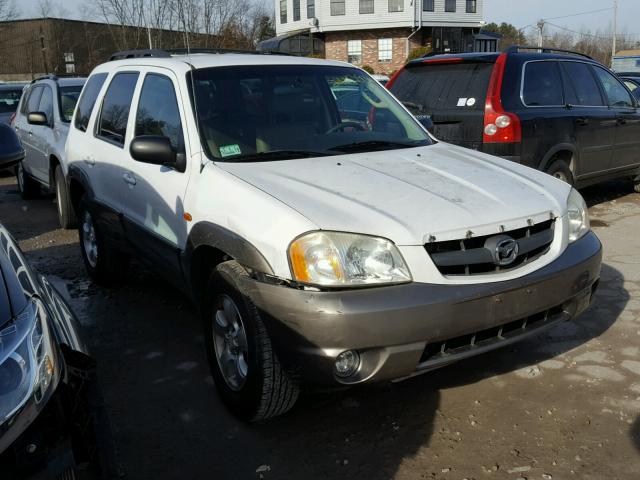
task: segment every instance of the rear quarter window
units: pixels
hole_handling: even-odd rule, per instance
[[[539,61],[526,64],[524,72],[522,97],[523,101],[526,106],[560,106],[564,105],[563,98],[563,85],[558,63],[554,61]]]
[[[445,64],[423,65],[407,68],[399,75],[390,89],[399,100],[417,105],[429,113],[442,110],[452,110],[462,108],[480,111],[484,110],[487,91],[494,63],[474,63],[466,62],[458,64]]]
[[[76,129],[86,132],[93,109],[100,91],[108,75],[107,73],[99,73],[90,77],[83,89],[77,106],[77,110],[74,123]]]

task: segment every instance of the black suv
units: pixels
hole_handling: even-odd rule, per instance
[[[574,52],[526,47],[511,47],[503,53],[479,53],[432,55],[411,61],[396,73],[387,86],[416,116],[430,117],[433,123],[433,133],[438,139],[509,159],[544,171],[579,187],[616,177],[634,177],[636,191],[640,191],[640,109],[637,101],[626,86],[608,69],[591,58]]]

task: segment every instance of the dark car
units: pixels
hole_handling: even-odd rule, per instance
[[[633,177],[636,181],[636,190],[640,192],[640,112],[637,101],[626,85],[608,69],[587,56],[571,52],[527,47],[511,47],[503,53],[482,53],[435,55],[414,60],[405,65],[388,84],[388,88],[416,115],[429,116],[433,122],[433,133],[438,139],[505,158],[544,171],[579,187],[618,177]]]
[[[26,84],[0,84],[0,123],[9,124],[12,117],[15,113],[24,88]]]

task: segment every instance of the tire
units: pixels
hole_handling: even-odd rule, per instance
[[[40,185],[32,178],[26,173],[22,165],[21,161],[16,167],[16,173],[15,171],[19,191],[23,199],[27,199],[36,197],[40,192]]]
[[[248,274],[236,261],[229,261],[218,265],[209,280],[207,294],[202,306],[202,314],[207,352],[210,368],[218,391],[227,408],[237,417],[242,420],[252,422],[263,420],[283,414],[292,408],[296,402],[300,392],[299,384],[294,377],[282,367],[274,351],[270,338],[258,310],[248,297],[240,293],[239,284],[242,278]],[[228,351],[226,341],[221,338],[221,331],[228,333],[235,330],[238,349],[236,360],[231,359],[225,363],[235,376],[223,373],[222,360],[218,360]],[[229,328],[235,322],[236,329],[223,328],[224,322]]]
[[[54,179],[56,196],[56,200],[59,222],[62,229],[71,229],[77,227],[77,222],[74,209],[70,197],[67,183],[60,165],[57,165],[54,172]]]
[[[125,277],[129,266],[129,257],[109,247],[99,225],[95,222],[92,209],[84,197],[79,203],[78,220],[79,242],[83,261],[88,274],[94,283],[105,286],[112,286]]]
[[[556,160],[547,168],[546,173],[567,183],[574,186],[574,178],[570,168],[564,160]]]
[[[635,192],[638,193],[640,193],[640,176],[638,176],[632,179],[633,183],[633,187]]]

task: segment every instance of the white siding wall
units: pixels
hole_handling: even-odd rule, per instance
[[[404,27],[412,27],[420,22],[418,14],[421,7],[421,0],[405,0],[404,12],[388,13],[388,0],[374,0],[374,14],[359,14],[359,0],[346,0],[346,14],[339,16],[330,16],[330,0],[315,0],[316,17],[319,23],[316,32]],[[457,8],[455,13],[444,11],[445,0],[435,0],[435,12],[423,12],[423,26],[446,26],[479,27],[483,17],[483,0],[477,0],[477,13],[473,14],[466,13],[466,0],[457,0]],[[307,8],[307,0],[300,0],[301,20],[293,23],[293,0],[287,0],[288,21],[285,25],[280,24],[280,0],[274,0],[276,16],[276,31],[278,35],[300,30],[309,30],[311,20],[306,18]]]

